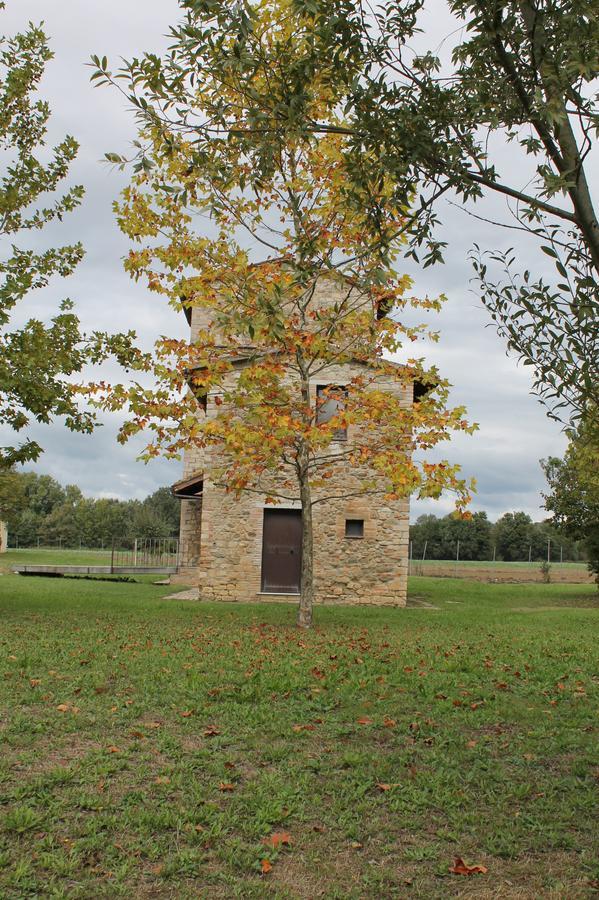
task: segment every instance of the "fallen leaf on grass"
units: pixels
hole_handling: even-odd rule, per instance
[[[120,748],[119,748],[115,746],[109,746],[106,752],[111,754],[120,753]]]
[[[477,746],[477,741],[473,740],[470,740],[466,742],[466,747],[471,748],[473,748]]]
[[[269,860],[265,858],[266,859],[262,859],[261,864],[261,870],[263,874],[267,874],[271,871],[272,867],[272,865]]]
[[[62,712],[62,713],[67,712],[70,708],[68,704],[61,704],[56,707],[57,711]]]
[[[383,720],[383,723],[384,727],[390,728],[395,727],[397,721],[389,717],[385,716]]]
[[[315,725],[308,723],[310,724],[294,724],[292,730],[295,732],[307,731],[311,731],[315,730]]]
[[[31,678],[30,681],[30,686],[32,687],[36,687],[40,685],[41,683],[41,679]]]
[[[183,711],[180,713],[181,717],[186,718],[188,718],[192,716],[193,714],[193,712],[188,710],[187,711]]]
[[[205,737],[216,736],[220,734],[220,730],[214,725],[210,725],[204,730],[203,734]]]
[[[231,783],[226,783],[222,782],[220,783],[219,784],[219,790],[223,792],[233,792],[235,788],[235,785]]]
[[[368,725],[372,724],[372,719],[366,716],[364,716],[357,719],[357,724],[364,725]]]
[[[288,832],[276,832],[262,840],[263,844],[277,849],[281,846],[289,846],[291,843],[291,838]]]
[[[485,866],[476,864],[471,866],[466,864],[461,857],[455,857],[453,866],[449,867],[449,872],[456,875],[469,876],[476,874],[486,874],[488,870]]]
[[[377,783],[376,786],[381,792],[386,792],[390,790],[395,787],[399,787],[401,783]]]

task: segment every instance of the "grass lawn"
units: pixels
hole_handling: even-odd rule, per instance
[[[83,566],[110,565],[111,559],[111,550],[60,550],[56,548],[25,548],[16,550],[12,548],[0,556],[0,565],[4,571],[10,571],[14,566],[27,565],[79,565]]]
[[[33,579],[4,575],[0,581],[0,897],[103,898],[447,898],[574,898],[595,896],[599,882],[597,810],[598,606],[593,585],[496,585],[446,579],[412,578],[413,609],[322,608],[312,633],[297,632],[292,605],[224,605],[160,600],[172,588],[141,584]],[[448,872],[456,855],[488,872],[467,877]]]

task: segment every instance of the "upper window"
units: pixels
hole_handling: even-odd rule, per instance
[[[317,424],[322,424],[326,423],[341,412],[345,406],[345,399],[347,396],[347,390],[345,387],[336,385],[319,385],[317,388],[317,405],[316,420]],[[337,428],[333,435],[333,439],[341,441],[347,440],[347,428]]]
[[[345,536],[348,538],[364,538],[364,519],[346,519],[345,528]]]

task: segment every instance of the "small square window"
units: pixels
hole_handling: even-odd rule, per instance
[[[346,538],[352,538],[359,539],[364,537],[364,519],[347,519],[345,525],[345,534]]]

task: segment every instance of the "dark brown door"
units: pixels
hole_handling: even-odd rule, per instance
[[[262,568],[262,591],[272,593],[297,593],[300,588],[302,523],[300,510],[276,509],[264,511]]]

